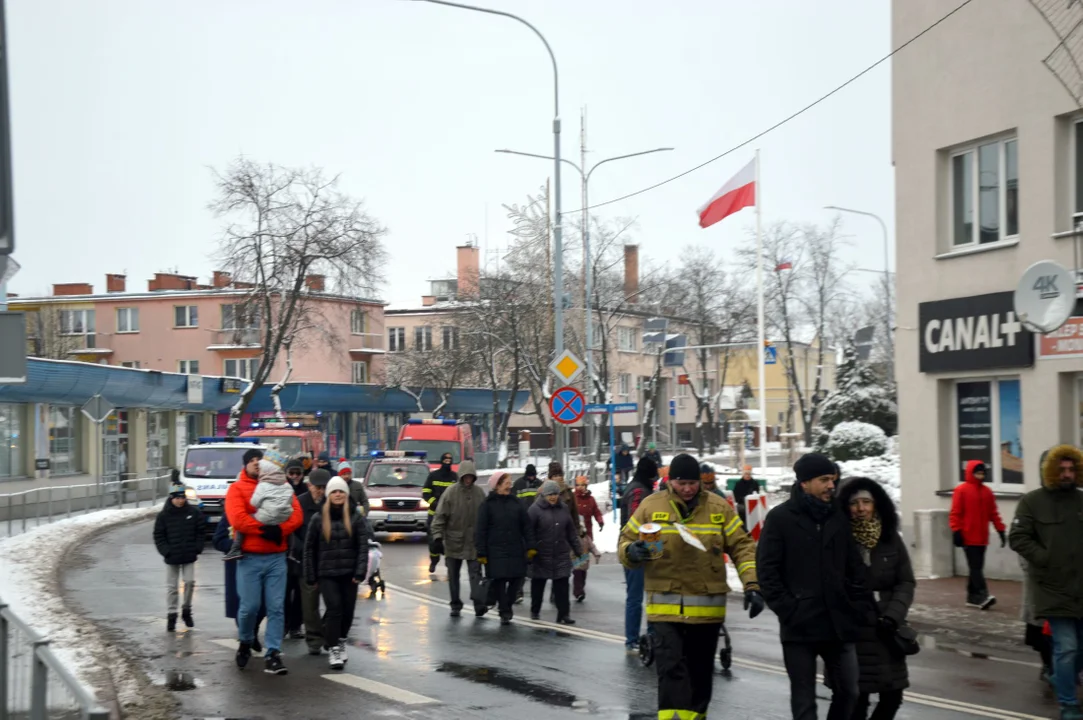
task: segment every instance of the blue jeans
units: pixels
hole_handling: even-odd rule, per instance
[[[237,562],[237,588],[240,601],[238,620],[239,641],[249,644],[253,642],[258,616],[262,605],[266,611],[266,621],[264,644],[268,652],[280,650],[284,632],[285,613],[284,609],[287,581],[287,567],[286,552],[270,554],[247,554]]]
[[[626,645],[637,645],[642,623],[644,587],[644,572],[642,568],[624,570],[626,586],[625,627],[626,639]]]
[[[1083,668],[1083,619],[1071,618],[1049,618],[1052,633],[1053,645],[1053,679],[1058,702],[1062,705],[1074,705],[1078,703],[1076,692],[1077,679]]]

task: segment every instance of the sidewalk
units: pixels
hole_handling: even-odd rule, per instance
[[[988,580],[989,590],[997,599],[995,606],[985,612],[965,605],[967,579],[963,577],[918,580],[915,601],[909,613],[909,622],[920,632],[935,639],[938,645],[964,650],[980,648],[1008,652],[1033,653],[1023,644],[1024,626],[1021,616],[1022,582],[1015,581]]]

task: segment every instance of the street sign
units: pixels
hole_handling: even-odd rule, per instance
[[[669,402],[669,416],[676,416],[676,400],[671,399]]]
[[[565,383],[572,383],[586,367],[570,350],[566,350],[549,365],[550,371]]]
[[[203,404],[203,398],[204,378],[200,375],[187,375],[187,400],[189,404]]]
[[[773,345],[769,345],[764,348],[764,361],[765,365],[777,364],[777,347]]]
[[[614,404],[591,404],[586,406],[586,414],[630,413],[638,412],[638,403],[616,403]]]
[[[102,424],[114,410],[113,405],[102,396],[96,394],[87,401],[81,408],[82,413],[89,419],[96,424]]]
[[[688,374],[681,374],[677,376],[677,381],[679,385],[690,385],[690,379]]]
[[[554,392],[549,401],[550,412],[554,420],[563,424],[572,424],[582,419],[586,405],[585,398],[579,390],[573,387],[561,387]]]

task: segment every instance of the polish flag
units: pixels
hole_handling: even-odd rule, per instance
[[[705,205],[698,210],[700,228],[706,228],[737,212],[746,207],[756,206],[756,174],[755,159],[753,159],[724,185]]]
[[[784,259],[779,262],[776,266],[775,270],[778,272],[785,270],[792,270],[792,262]]]

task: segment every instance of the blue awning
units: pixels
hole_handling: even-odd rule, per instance
[[[180,410],[185,411],[228,411],[238,400],[237,392],[223,392],[223,386],[231,385],[235,388],[243,382],[204,375],[203,402],[195,404],[188,403],[187,388],[188,375],[77,362],[29,358],[26,384],[0,385],[0,403],[41,403],[80,406],[95,395],[101,395],[115,407]],[[293,412],[376,412],[407,413],[418,412],[417,402],[406,392],[372,385],[356,385],[333,383],[289,383],[279,395],[284,409]],[[493,393],[486,389],[457,389],[452,391],[445,413],[452,414],[485,414],[493,412]],[[270,385],[258,390],[248,409],[251,413],[274,410],[270,395]],[[437,393],[425,390],[422,394],[422,406],[429,412],[440,403]],[[521,390],[515,399],[514,410],[520,409],[529,399],[529,393]],[[509,391],[498,391],[499,407],[505,409]]]

